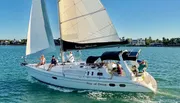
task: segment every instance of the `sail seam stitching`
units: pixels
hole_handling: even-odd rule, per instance
[[[115,34],[110,34],[112,35],[98,37],[96,38],[88,39],[81,41],[76,41],[78,42],[82,42],[94,40],[105,38],[113,36],[115,36]]]
[[[92,15],[105,10],[105,8],[103,8],[94,12],[82,15],[81,16],[72,18],[62,22],[60,23],[62,24],[69,21],[80,18],[90,15]]]

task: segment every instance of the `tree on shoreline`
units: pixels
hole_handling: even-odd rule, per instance
[[[180,38],[171,38],[171,39],[163,37],[162,40],[157,39],[155,40],[152,39],[151,36],[149,38],[145,38],[145,42],[146,46],[148,46],[152,43],[161,43],[165,46],[180,46]],[[0,40],[0,45],[26,45],[27,41],[27,39],[22,39],[18,41],[17,39],[17,42],[14,38],[14,40]],[[55,45],[60,45],[60,38],[56,39],[54,39]],[[131,38],[127,38],[126,41],[127,39],[130,43],[132,40]],[[126,39],[125,38],[124,36],[123,39]]]
[[[153,40],[152,41],[151,35],[149,38],[145,38],[145,41],[146,45],[150,45],[151,44]]]

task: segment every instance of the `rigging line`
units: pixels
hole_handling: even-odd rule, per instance
[[[94,27],[95,25],[97,29],[97,26],[92,17],[93,16],[86,16],[88,17],[84,17],[84,19],[88,20],[88,25],[90,25],[90,22],[89,24],[90,21],[86,18],[90,17],[88,18],[91,19],[93,24],[94,24]],[[95,34],[95,33],[99,31],[100,30],[97,31],[93,33],[92,34],[91,36]],[[89,38],[89,36],[85,38],[84,39],[84,40]],[[86,11],[88,11],[86,7],[85,6]],[[84,4],[83,0],[82,3]],[[101,8],[102,9],[105,7]],[[78,8],[78,10],[79,10],[79,9]]]
[[[105,8],[103,8],[94,12],[82,15],[78,17],[75,17],[65,21],[61,22],[61,24],[72,20],[84,17],[90,15],[92,15],[105,10]]]
[[[110,25],[107,25],[103,27],[97,31],[93,33],[91,33],[93,34],[89,36],[91,36],[97,33],[98,32],[99,32],[105,29],[110,26],[112,26],[112,24],[108,24]],[[94,38],[93,39],[104,38],[115,35],[117,35],[116,32],[115,34],[111,34],[107,36],[100,37]],[[77,41],[78,42],[90,41],[91,39],[85,39],[87,40]],[[78,24],[77,22],[74,26]],[[73,34],[69,34],[67,35],[71,35]],[[88,38],[87,36],[86,38]],[[67,31],[67,30],[66,29],[66,31]]]
[[[71,22],[72,27],[69,28],[75,28],[73,27],[77,25],[78,27],[79,22],[82,22],[80,21],[75,24],[72,24]],[[78,7],[76,7],[78,11],[79,11],[81,15],[83,15],[81,11]],[[76,5],[81,1],[83,4],[83,0],[81,0],[78,2],[73,4]],[[89,17],[84,16],[84,19],[87,19]],[[79,32],[79,28],[77,32],[78,34]],[[87,7],[84,7],[86,10],[88,12],[86,8]],[[66,32],[68,29],[65,30],[65,31]],[[103,9],[102,7],[100,10]],[[96,33],[91,33],[94,34]],[[99,31],[101,31],[100,29]],[[98,32],[97,30],[96,32]],[[84,3],[84,5],[85,5],[85,4]]]
[[[80,22],[75,23],[77,24],[73,24],[71,21],[71,27],[66,29],[64,32],[66,32],[68,29],[73,28]],[[65,12],[72,7],[75,6],[81,2],[84,2],[81,0],[76,3],[73,1],[74,5],[70,7],[65,11],[63,12]],[[82,15],[81,11],[76,7],[77,9],[80,13]],[[62,15],[64,15],[63,13]],[[84,19],[86,19],[85,17]]]
[[[100,32],[108,27],[112,25],[113,26],[110,20],[110,24],[108,21],[108,25],[105,26],[96,31],[91,33],[91,35],[83,39],[87,39],[92,36],[98,33],[102,34]],[[93,22],[95,27],[96,26],[97,26],[95,22],[93,20],[92,16],[89,16]],[[105,10],[106,13],[106,11],[103,5],[102,4],[102,8],[100,8]],[[87,19],[87,17],[84,17],[84,19]],[[83,0],[82,0],[82,4],[83,2]],[[100,1],[99,2],[101,5]],[[86,8],[86,7],[85,6],[85,8]],[[87,11],[87,10],[86,9],[86,11]],[[97,37],[97,36],[96,35],[96,37]]]
[[[72,25],[74,30],[74,28],[73,23],[71,21],[71,27]],[[76,6],[76,3],[73,1],[74,6]],[[77,3],[78,4],[80,1]],[[71,8],[71,7],[70,6],[70,8]],[[69,9],[69,8],[68,7],[68,9]],[[66,9],[66,11],[67,11],[67,10]]]
[[[101,28],[97,31],[93,32],[90,36],[92,36],[97,33],[98,33],[102,34],[100,32],[108,27],[112,25],[113,24],[109,24]],[[85,39],[89,38],[90,37],[86,37]]]
[[[77,24],[73,24],[71,23],[72,26],[71,27],[66,29],[64,32],[65,32],[71,28],[73,28],[80,22],[75,23]],[[83,2],[82,0],[80,0],[80,1],[76,3],[74,1],[74,5],[76,5],[80,2],[84,3]],[[96,33],[96,32],[100,32],[101,30],[101,29],[97,31],[93,33],[92,34],[92,35]],[[82,15],[81,11],[77,8],[77,9],[80,13]],[[87,17],[84,17],[84,19],[87,19]],[[103,28],[106,28],[106,26],[102,28],[103,31]],[[109,25],[111,25],[110,23]],[[71,7],[70,6],[70,8],[71,8]],[[85,8],[86,8],[86,7],[85,6]],[[103,6],[103,8],[104,8],[104,7]]]
[[[108,24],[110,25],[107,25],[101,28],[97,31],[93,32],[90,36],[91,36],[97,33],[98,32],[100,32],[110,26],[112,26],[112,24]],[[62,32],[65,32],[72,28],[74,28],[74,26],[75,26],[80,22],[77,22],[77,23],[72,26],[73,27],[68,28],[64,31]],[[87,36],[87,38],[88,38],[88,37]]]
[[[65,15],[66,12],[70,9],[75,6],[81,2],[81,0],[75,3],[74,1],[72,2],[74,2],[73,5],[72,5],[66,9],[66,10],[59,14],[61,15]]]
[[[97,31],[93,32],[90,36],[91,36],[97,33],[98,32],[100,32],[110,26],[112,26],[112,24],[108,24],[110,25],[107,25],[103,27]],[[73,25],[74,26],[70,28],[72,28],[78,24],[80,22],[77,22],[77,23]],[[86,41],[84,40],[82,41],[77,41],[80,42]],[[67,29],[63,32],[65,32],[69,29]],[[88,38],[87,36],[85,39]],[[115,35],[117,34],[112,34]],[[70,33],[70,35],[71,35],[71,34]]]
[[[65,32],[72,28],[73,28],[77,25],[78,27],[78,25],[81,21],[78,22],[74,24],[71,24],[72,26],[68,28],[67,28],[62,32]],[[88,18],[83,18],[86,19]]]
[[[63,0],[58,0],[58,2],[61,2]],[[78,3],[81,1],[83,0],[78,0],[80,1]]]
[[[80,20],[79,22],[78,22],[74,24],[71,23],[72,26],[68,28],[67,28],[62,32],[65,32],[72,28],[73,28],[81,22]],[[88,18],[83,18],[86,19]]]
[[[78,22],[77,20],[77,23],[73,24],[71,22],[71,27],[67,28],[65,28],[67,29],[63,31],[66,32],[68,30],[73,28],[77,25],[78,27],[78,25],[81,21]],[[81,11],[80,11],[78,7],[76,7],[80,14],[83,15]],[[81,0],[78,2],[73,4],[76,5],[81,1],[83,4],[83,1]],[[87,19],[89,17],[84,17],[84,19]],[[85,9],[87,8],[85,7],[84,7]],[[79,33],[78,31],[77,33]],[[86,11],[87,11],[87,10],[86,9]],[[79,32],[79,29],[78,30]],[[98,32],[98,31],[97,30],[97,32]]]
[[[78,11],[79,11],[81,15],[83,15],[79,8],[77,7],[76,7]],[[77,33],[80,33],[79,29],[76,30],[78,30]],[[77,24],[79,24],[79,21],[78,23],[79,20],[77,20]],[[79,25],[77,25],[77,28],[79,28]],[[81,0],[82,4],[84,2]],[[76,37],[79,38],[79,35]],[[86,17],[83,18],[86,19]]]

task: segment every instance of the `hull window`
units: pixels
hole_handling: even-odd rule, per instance
[[[127,85],[123,84],[118,85],[121,87],[127,87],[125,86]]]
[[[91,74],[93,77],[94,73],[94,72],[92,72]]]
[[[57,77],[52,77],[53,79],[57,79]]]
[[[103,73],[99,72],[96,74],[99,76],[103,76]]]
[[[115,84],[109,84],[109,86],[114,87],[115,87]]]
[[[85,65],[85,63],[80,63],[80,65]]]
[[[93,66],[91,68],[93,69],[97,67]]]

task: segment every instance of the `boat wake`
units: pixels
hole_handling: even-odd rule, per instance
[[[126,102],[141,103],[147,103],[152,102],[150,103],[154,102],[151,100],[151,96],[143,94],[144,93],[115,93],[99,92],[92,92],[87,94],[88,98],[100,101],[113,102],[117,101],[122,102]]]
[[[93,100],[100,101],[113,102],[115,100],[121,102],[127,102],[131,101],[137,103],[151,102],[151,103],[153,102],[151,98],[153,98],[149,95],[147,95],[143,93],[125,93],[109,92],[94,91],[92,90],[82,90],[72,89],[60,87],[53,86],[45,84],[43,85],[45,85],[50,89],[57,91],[63,92],[66,93],[73,93],[73,92],[77,93],[82,94],[86,97]],[[32,83],[39,83],[38,81],[30,76],[27,76],[27,80]],[[178,97],[176,96],[162,92],[157,92],[160,94],[168,96],[170,95],[174,97]]]
[[[178,99],[180,99],[180,96],[176,95],[166,92],[158,91],[157,94],[158,94],[170,97]]]
[[[94,91],[92,90],[81,90],[71,89],[60,87],[53,86],[45,84],[43,85],[45,85],[50,89],[57,91],[63,92],[66,93],[78,93],[83,95],[87,98],[97,101],[114,102],[115,100],[121,102],[129,102],[131,101],[135,103],[141,103],[150,102],[152,103],[153,101],[151,100],[151,96],[141,93],[125,93],[109,92]],[[38,83],[38,81],[34,79],[30,76],[27,76],[27,80],[31,82],[32,83]],[[160,94],[166,95],[170,95],[171,94],[167,94],[162,92],[157,92]]]
[[[48,88],[53,89],[53,90],[62,92],[67,93],[78,93],[83,95],[87,98],[97,101],[112,102],[116,100],[116,101],[123,102],[127,102],[131,101],[135,103],[139,103],[152,102],[149,96],[139,93],[140,94],[134,93],[120,93],[102,92],[98,91],[86,90],[79,90],[69,89],[61,87],[57,87],[49,85],[48,84]]]
[[[116,101],[114,100],[121,102],[128,102],[132,101],[134,103],[148,103],[146,102],[150,103],[149,102],[153,103],[155,101],[152,101],[152,96],[144,94],[145,93],[125,93],[109,92],[94,91],[92,90],[81,90],[69,89],[61,87],[57,87],[49,85],[48,84],[48,88],[53,89],[53,90],[62,92],[67,93],[75,93],[73,92],[78,93],[84,95],[85,97],[96,101],[100,101],[111,102]]]
[[[48,84],[48,88],[58,91],[68,93],[75,91],[73,89],[69,89],[61,87],[57,87],[49,85]]]
[[[48,85],[48,88],[58,91],[68,93],[72,92],[83,93],[88,93],[93,91],[91,90],[83,90],[71,89],[67,88],[59,87]]]

